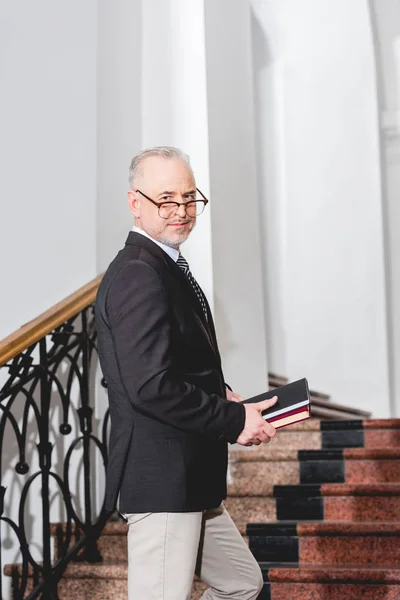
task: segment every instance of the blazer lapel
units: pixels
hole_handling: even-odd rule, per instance
[[[170,256],[166,253],[155,243],[150,239],[139,233],[130,231],[125,244],[134,244],[143,247],[155,256],[162,260],[172,275],[174,279],[178,279],[180,283],[188,292],[190,300],[190,305],[193,309],[194,317],[199,326],[208,340],[212,350],[220,363],[220,360],[210,308],[206,298],[206,303],[208,315],[208,322],[205,317],[204,312],[196,293],[185,274]]]

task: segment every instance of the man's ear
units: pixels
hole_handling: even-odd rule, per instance
[[[128,205],[130,210],[135,217],[140,217],[140,200],[138,194],[133,190],[129,190],[127,194],[128,198]]]

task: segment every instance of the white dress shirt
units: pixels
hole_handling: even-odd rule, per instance
[[[149,235],[143,230],[136,226],[133,226],[132,231],[140,234],[146,237],[151,240],[156,244],[174,260],[174,262],[177,262],[179,255],[179,250],[176,249],[168,246],[164,244],[153,238]]]

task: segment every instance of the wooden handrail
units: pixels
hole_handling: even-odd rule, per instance
[[[100,275],[60,302],[56,304],[33,320],[24,325],[19,329],[0,341],[0,367],[12,359],[45,336],[50,333],[56,328],[94,302],[99,285],[103,275]]]

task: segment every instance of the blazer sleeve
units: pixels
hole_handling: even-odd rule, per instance
[[[205,435],[234,443],[244,427],[245,419],[245,408],[241,404],[229,401],[214,394],[207,394],[201,389],[183,380],[172,360],[172,335],[167,293],[160,277],[153,267],[140,260],[133,260],[122,267],[115,276],[108,291],[106,308],[114,344],[114,348],[123,386],[130,401],[137,409],[162,421],[186,431]]]

